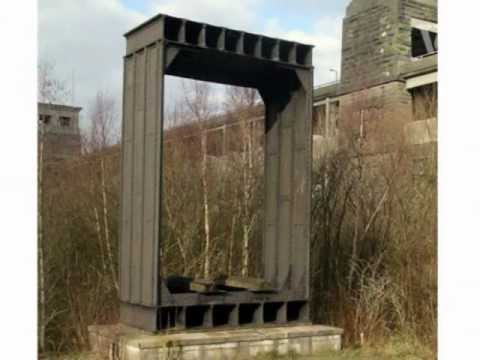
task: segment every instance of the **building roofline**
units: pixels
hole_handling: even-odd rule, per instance
[[[82,107],[66,105],[64,104],[58,104],[52,103],[38,102],[38,106],[48,107],[59,110],[61,109],[63,110],[67,110],[80,112],[82,109]]]
[[[421,58],[413,59],[409,62],[402,64],[399,72],[399,76],[393,79],[386,81],[379,81],[372,83],[365,87],[354,88],[347,91],[341,89],[341,82],[324,84],[314,89],[313,100],[316,101],[320,101],[330,97],[339,97],[351,93],[394,82],[405,82],[405,80],[414,77],[426,74],[438,72],[438,54],[436,53]]]
[[[336,82],[331,82],[323,84],[320,85],[314,88],[313,93],[314,100],[320,97],[320,98],[333,97],[337,96],[339,91],[340,85],[340,81],[334,81]]]

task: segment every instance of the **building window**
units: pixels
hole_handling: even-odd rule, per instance
[[[438,94],[437,83],[417,87],[412,89],[412,96],[413,118],[414,121],[418,121],[425,120],[438,117],[437,116],[438,99],[437,98]]]
[[[242,129],[240,125],[241,124],[236,123],[234,124],[228,125],[226,128],[227,143],[227,147],[229,152],[242,152],[243,150],[242,137]]]
[[[416,28],[412,28],[411,35],[411,54],[413,58],[419,57],[438,52],[438,37],[437,33],[429,31]]]
[[[340,103],[338,100],[330,103],[329,110],[329,116],[328,127],[335,130],[335,132],[338,128],[338,124],[340,115]]]
[[[48,125],[51,121],[51,115],[44,115],[40,114],[39,117],[40,124],[41,123],[45,125]]]
[[[60,126],[65,127],[69,127],[71,123],[71,118],[69,117],[64,116],[60,116],[59,121]]]
[[[222,156],[224,153],[224,133],[223,128],[219,128],[221,129],[208,130],[206,134],[207,138],[207,155],[212,156]]]
[[[331,101],[327,99],[325,103],[321,104],[314,108],[313,121],[313,127],[312,125],[314,135],[329,136],[335,136],[336,132],[338,128],[339,112],[339,100]]]
[[[315,108],[313,122],[313,135],[320,135],[325,136],[326,132],[326,120],[327,122],[326,106],[327,105],[323,104]]]

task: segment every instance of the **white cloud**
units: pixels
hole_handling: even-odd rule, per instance
[[[75,104],[84,107],[83,118],[85,118],[88,104],[98,90],[107,90],[114,95],[117,99],[121,99],[122,68],[122,59],[125,49],[124,33],[137,24],[145,20],[145,16],[125,8],[118,0],[41,0],[39,5],[39,59],[54,62],[56,71],[59,77],[71,84],[72,74],[74,73]]]
[[[258,30],[258,17],[257,12],[263,0],[245,0],[237,1],[215,0],[151,0],[152,13],[157,13],[161,12],[166,14],[218,25],[236,29],[240,29],[248,31],[254,31]]]
[[[329,69],[336,69],[340,72],[341,48],[342,24],[342,16],[332,17],[327,17],[321,17],[315,22],[312,32],[306,32],[300,29],[285,30],[280,24],[279,19],[273,18],[267,21],[265,29],[266,34],[272,36],[286,39],[315,46],[313,56],[313,63],[315,67],[314,76],[314,81],[316,85],[328,82],[335,80],[335,76]]]
[[[121,99],[122,67],[122,59],[125,49],[124,33],[157,13],[162,12],[174,16],[184,17],[229,27],[307,43],[314,45],[315,85],[333,80],[334,76],[328,69],[333,68],[338,69],[340,62],[341,34],[341,14],[337,17],[319,17],[314,26],[305,26],[309,31],[302,29],[289,29],[282,25],[282,20],[278,18],[266,19],[260,14],[267,0],[245,0],[233,2],[222,0],[150,0],[147,14],[142,14],[122,5],[121,0],[40,0],[39,9],[39,51],[40,59],[53,60],[60,77],[70,82],[74,70],[75,78],[75,104],[84,107],[83,117],[86,118],[89,103],[98,90],[107,90],[117,98],[119,103]],[[168,79],[167,102],[171,102],[175,96],[182,96],[178,82]]]

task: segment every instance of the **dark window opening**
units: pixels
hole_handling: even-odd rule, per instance
[[[414,121],[425,120],[437,117],[438,105],[438,88],[436,83],[422,86],[412,89],[412,96],[413,118]]]
[[[329,127],[330,127],[336,130],[338,129],[338,125],[340,113],[340,103],[339,101],[335,101],[330,103],[329,108]]]
[[[315,108],[314,114],[313,125],[313,133],[314,135],[318,135],[325,136],[326,132],[326,105],[323,104]]]
[[[419,57],[434,53],[438,51],[438,37],[437,33],[427,31],[415,28],[412,28],[411,35],[411,53],[412,57]]]
[[[51,122],[51,115],[39,115],[39,121],[44,124],[47,125]]]
[[[71,123],[71,119],[70,117],[62,116],[59,118],[59,122],[62,127],[69,127]]]

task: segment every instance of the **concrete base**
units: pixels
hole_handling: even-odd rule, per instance
[[[275,352],[281,355],[292,353],[300,355],[310,355],[327,350],[340,350],[343,330],[331,327],[315,325],[302,325],[278,327],[247,328],[228,330],[217,330],[154,334],[144,332],[119,325],[113,326],[89,326],[89,333],[92,350],[104,358],[111,360],[207,360],[250,359],[263,353]]]

